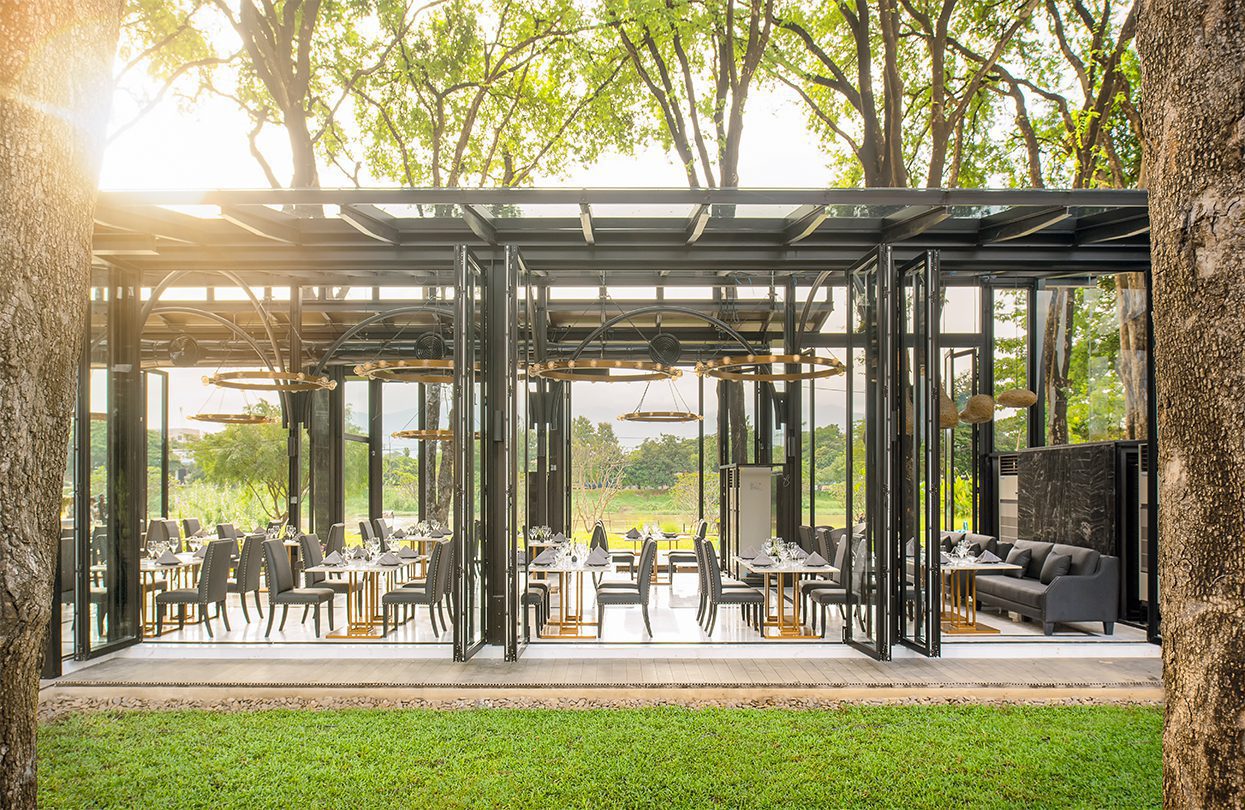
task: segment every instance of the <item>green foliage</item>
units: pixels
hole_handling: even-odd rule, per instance
[[[189,445],[193,460],[201,472],[205,482],[224,488],[234,488],[246,491],[261,505],[268,517],[277,518],[286,513],[289,474],[287,448],[287,430],[281,426],[279,409],[269,402],[260,401],[248,407],[247,411],[275,419],[274,423],[258,425],[231,425],[218,432],[205,434]]]
[[[1109,707],[873,706],[824,710],[655,708],[619,710],[364,710],[103,712],[70,715],[41,727],[38,740],[40,807],[410,807],[654,807],[1155,807],[1162,799],[1161,708]]]
[[[680,472],[696,472],[698,463],[698,440],[694,438],[682,438],[668,433],[659,437],[646,439],[637,447],[628,453],[622,480],[623,486],[645,489],[664,489],[674,486]]]

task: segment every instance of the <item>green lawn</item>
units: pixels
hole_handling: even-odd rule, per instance
[[[1161,799],[1160,709],[1115,707],[939,707],[856,707],[838,710],[660,709],[562,711],[548,710],[345,710],[220,713],[189,711],[75,714],[40,728],[39,802],[42,807],[706,807],[1158,807]]]

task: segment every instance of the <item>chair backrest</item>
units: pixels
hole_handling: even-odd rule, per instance
[[[716,553],[712,545],[706,541],[702,543],[707,582],[709,589],[709,593],[716,597],[721,596],[723,592],[722,586],[721,571],[718,565]]]
[[[286,591],[293,589],[294,585],[293,575],[287,554],[281,540],[264,540],[263,546],[268,575],[268,585],[270,598]]]
[[[704,540],[707,533],[707,521],[702,519],[698,523],[696,531],[695,530],[694,540]]]
[[[199,519],[195,518],[185,518],[182,522],[183,531],[186,536],[190,536],[196,534],[202,530],[202,525]]]
[[[261,534],[251,534],[246,536],[243,542],[240,558],[236,570],[236,576],[239,592],[244,593],[256,590],[260,587],[260,573],[263,560],[262,544],[265,536]]]
[[[325,553],[330,554],[334,552],[342,553],[344,550],[344,523],[334,523],[330,528],[327,536]]]
[[[221,602],[226,598],[231,550],[234,544],[232,540],[219,540],[209,543],[204,559],[198,586],[199,603],[206,604]]]
[[[807,552],[815,551],[815,539],[812,526],[802,525],[798,527],[797,536],[797,542],[800,548]]]
[[[217,525],[217,533],[218,539],[236,539],[237,535],[237,531],[232,523],[221,523]]]
[[[693,538],[693,545],[697,560],[698,589],[698,593],[703,594],[707,592],[708,586],[704,548],[706,541],[702,538]]]
[[[323,556],[317,534],[303,534],[299,536],[300,551],[302,556],[304,572],[304,587],[314,587],[326,579],[326,575],[318,572],[310,572],[305,569],[320,565],[323,561]]]
[[[149,523],[146,534],[146,542],[162,542],[168,540],[167,527],[166,523],[160,519],[151,519]]]
[[[608,536],[602,523],[598,521],[593,525],[592,536],[590,542],[590,549],[599,547],[608,552]]]
[[[450,542],[436,543],[429,562],[429,579],[428,590],[433,596],[434,601],[443,598],[449,591],[454,580],[454,544]]]
[[[641,601],[647,603],[650,589],[654,562],[657,550],[656,540],[648,539],[644,544],[641,551],[637,574],[637,580]]]
[[[376,536],[370,524],[367,520],[362,520],[358,524],[362,538],[365,543],[376,538]]]
[[[165,525],[165,530],[168,540],[174,543],[176,552],[180,553],[184,551],[184,545],[182,541],[182,536],[177,520],[167,519],[162,521]]]
[[[388,521],[383,518],[373,518],[373,525],[377,536],[383,540],[388,539],[392,533],[391,527],[388,522]]]
[[[843,571],[846,564],[848,550],[853,545],[846,539],[846,530],[838,530],[845,533],[840,535],[837,542],[829,541],[834,545],[833,556],[828,558],[834,568],[838,569],[838,573],[831,574],[830,578],[833,582],[840,583],[842,582]]]

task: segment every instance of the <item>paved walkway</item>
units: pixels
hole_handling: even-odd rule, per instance
[[[390,658],[120,658],[89,665],[45,686],[45,690],[136,689],[214,689],[229,688],[301,690],[434,689],[438,690],[549,689],[557,690],[640,689],[786,689],[790,690],[867,689],[1104,689],[1153,691],[1161,688],[1161,662],[1156,658],[1022,658],[901,659],[883,663],[866,658],[685,658],[681,657],[533,659],[513,663],[484,659],[462,664],[442,660]]]

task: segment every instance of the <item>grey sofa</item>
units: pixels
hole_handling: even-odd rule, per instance
[[[977,599],[982,605],[999,607],[1042,622],[1045,634],[1050,636],[1057,622],[1102,621],[1105,635],[1112,635],[1119,608],[1119,559],[1088,548],[1034,541],[1016,540],[1015,549],[1028,549],[1032,556],[1021,577],[1001,573],[977,576]],[[1069,556],[1071,560],[1069,574],[1055,577],[1049,584],[1042,584],[1039,578],[1044,563],[1052,551]]]

